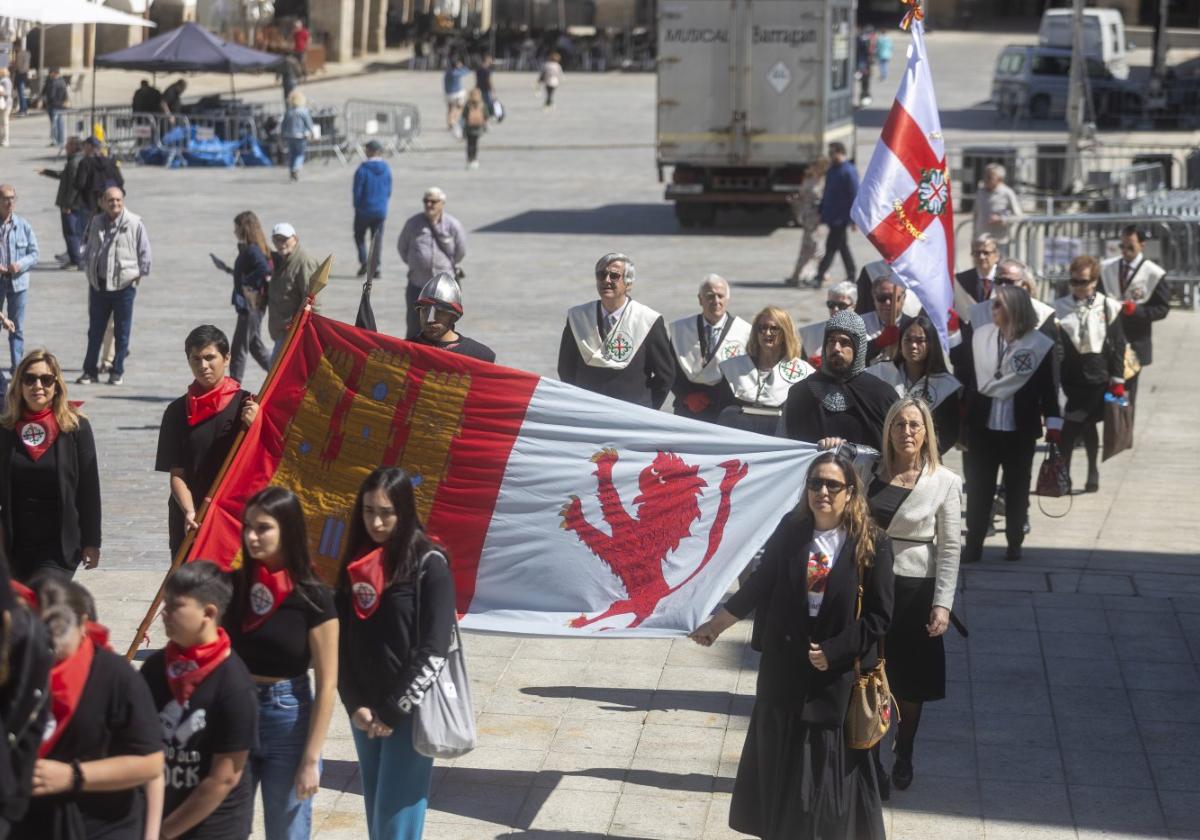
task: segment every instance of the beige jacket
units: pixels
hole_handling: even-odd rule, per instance
[[[309,255],[299,244],[295,249],[274,272],[268,286],[268,330],[271,340],[277,341],[284,337],[291,319],[302,308],[309,281],[321,264]],[[314,303],[313,311],[319,311],[319,304]],[[276,254],[277,261],[281,258]]]

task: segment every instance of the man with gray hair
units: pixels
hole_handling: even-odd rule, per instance
[[[826,307],[829,316],[798,330],[804,356],[814,367],[820,369],[823,351],[824,333],[828,319],[842,311],[855,311],[858,295],[856,283],[846,280],[834,284],[827,289]]]
[[[1018,196],[1005,182],[1006,169],[998,163],[991,163],[986,166],[983,180],[980,184],[975,197],[975,209],[973,231],[973,236],[977,237],[984,233],[990,233],[1001,243],[1007,242],[1009,237],[1009,224],[1023,215]]]
[[[674,414],[715,423],[721,407],[718,397],[723,386],[720,362],[745,353],[750,336],[750,325],[742,319],[727,312],[730,295],[729,283],[718,274],[708,274],[700,285],[698,298],[701,309],[699,314],[678,319],[669,326],[669,333],[677,364],[677,371],[673,388]]]
[[[407,309],[406,339],[414,339],[421,331],[421,323],[416,304],[422,288],[438,273],[447,272],[461,284],[464,274],[460,266],[466,254],[466,236],[464,228],[456,218],[445,212],[446,195],[439,187],[430,187],[423,195],[424,211],[414,215],[407,220],[399,237],[398,248],[401,259],[408,266],[406,295]]]
[[[600,257],[594,271],[598,299],[569,308],[558,355],[558,374],[561,381],[607,396],[656,409],[661,408],[675,379],[676,361],[662,316],[652,309],[632,299],[629,294],[635,279],[635,264],[627,255],[613,252]]]
[[[987,232],[975,237],[971,244],[972,268],[955,274],[955,310],[964,315],[972,304],[989,299],[996,282],[996,274],[1000,258],[999,251],[999,244],[994,236]]]

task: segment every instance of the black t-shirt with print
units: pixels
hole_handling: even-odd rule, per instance
[[[163,745],[153,699],[145,683],[125,659],[107,650],[97,650],[74,714],[47,757],[51,760],[65,762],[77,759],[82,763],[118,756],[143,756],[162,751]],[[29,813],[15,830],[12,836],[56,840],[139,840],[143,836],[144,798],[140,788],[122,791],[69,794],[32,798]]]
[[[164,746],[166,786],[163,812],[164,818],[180,806],[209,773],[214,755],[247,751],[257,748],[258,735],[256,687],[242,660],[234,652],[199,685],[183,708],[175,700],[166,681],[164,652],[159,651],[147,659],[141,672],[149,687],[158,713],[161,740]],[[249,772],[243,772],[238,783],[209,817],[182,837],[188,840],[238,840],[248,837],[251,830],[253,794]]]
[[[323,584],[306,586],[302,595],[299,588],[293,590],[269,618],[251,632],[243,632],[243,617],[249,609],[247,604],[238,605],[241,609],[232,609],[227,613],[225,625],[235,651],[243,660],[252,675],[290,679],[305,675],[310,664],[309,630],[337,617],[332,591]]]

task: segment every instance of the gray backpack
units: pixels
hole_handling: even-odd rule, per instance
[[[449,650],[445,664],[413,712],[413,746],[419,754],[433,758],[453,758],[466,754],[475,748],[477,740],[475,717],[463,650],[461,633],[455,615]],[[419,647],[420,612],[422,596],[420,583],[426,563],[435,552],[429,552],[422,559],[417,578],[416,594],[417,642]]]

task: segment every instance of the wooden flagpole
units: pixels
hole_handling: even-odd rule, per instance
[[[146,637],[164,596],[167,578],[181,565],[189,553],[199,529],[197,528],[186,535],[158,589],[156,594],[131,643],[126,655],[127,660],[132,660]],[[202,523],[211,503],[212,495],[221,484],[244,439],[247,429],[242,425],[212,485],[197,512],[197,523]],[[275,359],[259,392],[258,398],[266,393],[278,375],[281,360],[286,357],[298,334],[301,318],[294,318],[286,336],[284,345]],[[303,311],[310,311],[316,296],[327,286],[332,264],[332,255],[329,255],[310,279],[307,288],[306,301]]]

